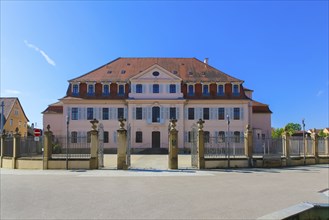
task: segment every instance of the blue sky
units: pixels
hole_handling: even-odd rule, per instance
[[[195,57],[201,60],[208,56],[210,65],[235,77],[245,81],[244,86],[254,90],[254,99],[270,105],[272,112],[272,127],[282,127],[289,122],[298,123],[305,117],[306,128],[318,128],[329,127],[328,112],[328,89],[329,85],[328,72],[328,1],[163,1],[159,2],[145,1],[134,2],[101,1],[1,1],[1,96],[14,96],[19,98],[31,123],[37,123],[38,127],[42,126],[42,112],[50,104],[65,96],[69,80],[86,73],[118,57]]]

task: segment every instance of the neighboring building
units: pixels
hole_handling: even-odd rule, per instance
[[[18,128],[21,135],[23,136],[27,136],[27,123],[29,122],[28,118],[27,118],[18,98],[12,97],[1,97],[0,100],[0,118],[2,118],[3,122],[3,129],[5,130],[6,134],[12,135],[14,133],[16,128]],[[2,107],[1,103],[2,104],[3,102],[4,106]],[[1,131],[0,131],[1,134],[3,132]],[[2,117],[2,113],[3,111],[3,115]],[[0,128],[1,130],[1,126],[0,124]]]
[[[44,129],[49,123],[55,135],[66,135],[67,117],[69,115],[69,132],[73,137],[86,135],[91,127],[90,120],[97,118],[104,126],[104,148],[115,148],[117,139],[118,118],[122,117],[127,119],[127,124],[131,129],[131,146],[135,148],[168,148],[168,125],[171,118],[177,118],[178,142],[180,148],[188,147],[186,143],[190,141],[190,130],[199,118],[205,120],[205,133],[212,136],[227,136],[227,116],[230,116],[230,136],[241,137],[245,131],[246,125],[250,124],[258,137],[271,137],[271,111],[267,105],[252,100],[252,90],[243,88],[243,81],[228,75],[207,64],[207,59],[203,62],[195,58],[118,58],[86,74],[70,80],[66,96],[56,103],[51,105],[43,112],[44,116],[43,123]]]

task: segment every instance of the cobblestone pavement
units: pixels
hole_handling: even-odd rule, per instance
[[[227,170],[223,169],[200,171],[188,168],[188,159],[181,161],[179,170],[156,169],[157,168],[166,167],[166,158],[164,154],[152,165],[145,165],[146,158],[150,159],[153,157],[136,157],[131,161],[136,168],[125,171],[118,171],[111,167],[112,162],[106,162],[104,170],[17,170],[1,169],[1,200],[0,219],[7,219],[161,219],[254,219],[269,213],[279,210],[304,202],[329,203],[329,199],[324,193],[320,192],[329,187],[329,165],[318,165],[277,169],[237,169]],[[144,160],[144,167],[140,167],[138,161]]]

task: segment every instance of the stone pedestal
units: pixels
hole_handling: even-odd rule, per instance
[[[290,135],[288,132],[284,132],[282,135],[282,141],[284,154],[286,158],[286,166],[290,166],[291,165],[290,150],[289,145],[290,145],[289,141]]]
[[[19,133],[17,127],[16,129],[16,133],[14,133],[13,138],[13,149],[12,164],[12,168],[15,169],[16,169],[16,163],[17,155],[17,151],[20,147],[20,141],[21,135]]]
[[[204,134],[203,127],[204,121],[200,119],[199,120],[197,123],[198,125],[197,139],[198,161],[198,169],[205,169],[204,149]]]
[[[248,163],[249,167],[252,167],[252,160],[253,144],[253,133],[251,127],[250,129],[250,125],[247,125],[244,134],[245,141],[244,142],[244,146],[245,154],[248,158]]]
[[[312,150],[314,154],[316,164],[317,163],[319,163],[319,159],[318,146],[318,137],[315,132],[315,129],[313,129],[311,134],[312,146]]]
[[[91,153],[90,162],[90,169],[98,169],[98,147],[99,143],[98,138],[98,131],[96,130],[92,130],[91,132],[90,130],[91,138],[91,150],[90,155]]]
[[[127,130],[122,128],[122,129],[117,130],[118,150],[117,148],[117,169],[126,169],[128,168],[127,163]]]
[[[2,169],[3,164],[2,166],[2,162],[4,154],[4,140],[6,136],[3,134],[2,134],[0,139],[1,143],[1,150],[0,154],[1,152],[0,159],[0,166]]]
[[[50,127],[46,127],[48,128],[48,131],[46,131],[44,135],[44,139],[43,148],[44,148],[43,153],[43,169],[48,169],[48,162],[50,158],[51,160],[52,150],[52,133],[49,129],[50,129]]]
[[[176,127],[176,124],[177,120],[171,120],[169,130],[169,147],[168,164],[168,168],[171,169],[178,169],[178,132],[175,127]]]

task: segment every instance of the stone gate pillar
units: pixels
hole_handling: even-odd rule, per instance
[[[315,131],[315,129],[312,129],[311,134],[312,146],[312,150],[314,154],[316,164],[319,163],[319,159],[318,146],[318,137]]]
[[[198,126],[197,141],[197,151],[198,159],[198,169],[205,169],[204,149],[204,133],[203,129],[205,121],[204,121],[201,119],[199,119],[198,123],[197,121]]]
[[[283,131],[282,137],[283,151],[286,158],[286,166],[290,166],[291,165],[290,150],[290,145],[289,140],[290,136],[289,132],[285,131],[284,133]]]
[[[98,132],[97,128],[98,120],[95,119],[89,122],[92,124],[92,129],[90,132],[91,136],[90,151],[90,169],[98,169],[98,148],[99,144],[98,137]]]
[[[124,169],[124,170],[128,168],[127,161],[127,130],[123,127],[125,126],[124,121],[125,123],[126,119],[120,118],[119,120],[119,124],[120,128],[117,131],[118,146],[117,151],[117,169]]]
[[[176,128],[176,124],[177,120],[176,119],[172,119],[170,120],[169,131],[169,144],[168,165],[169,169],[178,169],[178,132]]]
[[[50,130],[50,125],[47,126],[47,131],[45,131],[43,147],[44,148],[43,153],[44,157],[43,158],[43,169],[48,169],[48,162],[51,157],[52,153],[52,132]]]
[[[12,168],[15,169],[16,169],[16,162],[18,149],[20,149],[20,140],[21,136],[19,132],[19,129],[17,128],[16,127],[15,132],[13,135],[13,147],[12,164]]]
[[[1,148],[0,163],[0,164],[1,169],[3,165],[1,164],[3,164],[2,160],[3,162],[4,150],[5,148],[4,147],[5,139],[6,137],[4,129],[3,132],[1,135],[0,142],[1,140]]]
[[[250,125],[247,125],[244,134],[245,141],[244,139],[244,145],[245,155],[247,156],[248,160],[248,166],[251,167],[252,167],[252,160],[253,144],[253,133],[251,127],[250,129]]]

